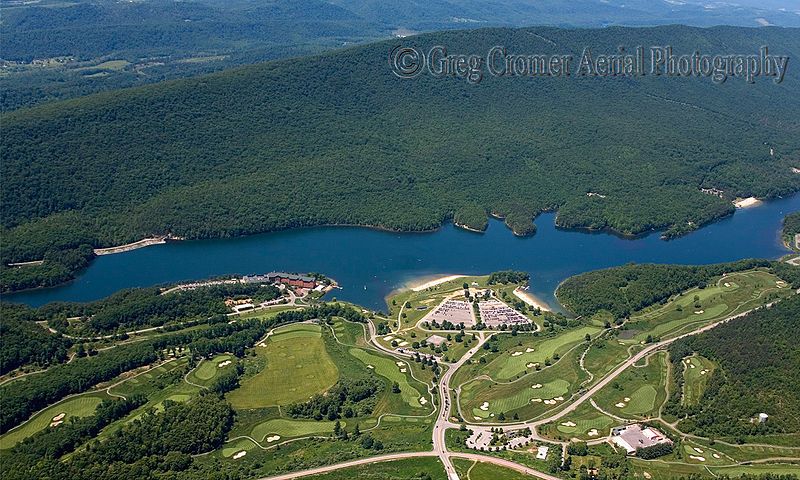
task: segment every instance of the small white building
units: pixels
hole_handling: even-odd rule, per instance
[[[758,414],[758,422],[761,423],[765,423],[768,419],[769,418],[768,414],[762,412]]]
[[[611,441],[625,450],[628,455],[635,455],[637,449],[644,448],[663,443],[672,443],[672,441],[656,429],[649,427],[643,428],[637,424],[620,427],[612,429]]]
[[[547,446],[538,446],[537,451],[536,458],[540,460],[546,460],[547,455],[549,451],[549,447]]]

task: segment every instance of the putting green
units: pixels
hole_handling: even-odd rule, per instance
[[[715,367],[714,363],[704,357],[696,355],[689,358],[689,364],[684,363],[684,379],[682,403],[686,405],[694,405],[698,404],[714,371]]]
[[[265,347],[256,346],[256,355],[263,357],[266,365],[259,373],[242,381],[239,388],[229,393],[227,397],[232,406],[237,409],[248,409],[289,404],[308,400],[313,395],[327,390],[337,382],[339,377],[339,370],[327,351],[318,325],[300,324],[284,330],[268,339]]]
[[[0,449],[7,449],[12,447],[21,441],[48,427],[54,418],[62,413],[67,414],[61,419],[66,423],[73,417],[85,417],[93,415],[97,406],[100,404],[103,398],[95,395],[83,395],[60,403],[46,409],[31,419],[20,427],[7,433],[0,438]]]
[[[399,384],[402,398],[409,406],[416,408],[423,408],[419,401],[421,393],[409,383],[410,376],[409,372],[404,373],[399,370],[402,368],[409,370],[408,361],[404,361],[404,366],[398,366],[394,361],[384,357],[372,354],[357,348],[350,348],[349,353],[366,365],[372,365],[376,373],[390,380]]]
[[[264,442],[267,437],[277,435],[282,438],[286,438],[306,436],[314,434],[327,434],[332,432],[336,422],[326,421],[300,420],[284,419],[280,418],[266,421],[255,426],[251,432],[251,437],[260,442]],[[341,424],[343,428],[347,424],[342,421]]]
[[[256,447],[254,443],[247,439],[240,439],[233,442],[229,443],[222,449],[222,453],[223,457],[230,458],[236,453],[242,451],[248,451],[248,452]]]
[[[528,352],[528,347],[524,345],[512,348],[507,352],[493,360],[484,370],[489,375],[498,380],[508,380],[530,369],[526,366],[530,363],[543,364],[546,358],[552,358],[555,353],[583,340],[586,334],[592,335],[598,332],[599,328],[588,326],[579,329],[570,331],[551,339],[546,340],[540,343],[533,343],[532,351]]]
[[[621,408],[622,411],[629,414],[644,414],[654,409],[657,391],[652,385],[648,384],[640,387],[630,396],[630,400],[625,407]]]
[[[194,376],[203,381],[208,381],[215,377],[219,369],[218,364],[232,359],[231,355],[218,355],[212,359],[203,361],[200,365],[194,372]],[[220,368],[226,368],[225,366]]]

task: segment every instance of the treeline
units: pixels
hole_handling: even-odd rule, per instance
[[[147,480],[155,478],[184,478],[193,461],[191,456],[215,450],[222,445],[233,424],[234,412],[228,403],[215,394],[201,394],[199,398],[183,403],[164,401],[164,413],[148,412],[136,421],[127,424],[103,442],[92,442],[63,461],[49,451],[42,457],[18,453],[30,451],[39,452],[44,450],[64,426],[33,437],[13,450],[7,461],[5,454],[2,469],[4,479],[19,480],[34,478],[47,478],[53,480],[114,480],[122,478],[133,480]],[[59,444],[63,450],[72,451],[76,446],[64,442]],[[101,423],[101,418],[89,418],[85,423]],[[73,426],[67,425],[69,431]]]
[[[374,409],[378,394],[384,390],[384,382],[374,377],[359,379],[342,379],[328,391],[324,394],[316,394],[306,402],[290,404],[287,408],[287,413],[294,418],[307,418],[317,420],[327,419],[331,421],[339,419],[370,415]]]
[[[75,248],[69,248],[60,250],[52,248],[44,252],[43,263],[37,265],[17,266],[8,266],[5,261],[0,266],[0,293],[43,287],[54,286],[74,279],[76,274],[86,268],[95,256],[93,248],[89,245],[83,244]]]
[[[476,205],[465,205],[457,210],[454,214],[453,220],[455,224],[465,227],[472,230],[485,231],[488,226],[488,216],[486,211],[483,207]]]
[[[68,326],[65,318],[76,317],[84,317],[89,319],[84,324],[88,332],[110,333],[120,329],[160,326],[172,321],[197,319],[226,313],[230,310],[224,303],[225,298],[237,298],[252,297],[262,301],[270,300],[280,297],[280,292],[275,286],[267,285],[233,283],[202,287],[194,289],[177,291],[162,295],[160,287],[136,288],[123,290],[101,300],[87,303],[72,303],[56,302],[41,307],[35,312],[42,318],[47,319],[52,327],[64,331]]]
[[[800,418],[796,415],[800,408],[800,351],[797,347],[797,340],[800,336],[800,296],[795,295],[768,309],[761,309],[696,336],[688,337],[672,344],[669,350],[676,387],[665,405],[664,412],[680,419],[678,426],[681,431],[707,437],[737,437],[782,433],[800,433]],[[681,405],[684,366],[681,360],[692,353],[697,353],[719,364],[720,368],[714,372],[700,401],[694,406]],[[770,417],[764,424],[753,420],[763,411]]]
[[[630,264],[618,267],[588,272],[570,277],[557,288],[556,295],[560,303],[567,309],[578,315],[589,316],[603,310],[609,311],[617,318],[625,318],[634,312],[650,305],[668,300],[672,296],[693,287],[703,287],[713,278],[726,273],[771,266],[772,262],[765,260],[744,260],[736,262],[697,266],[645,264]]]
[[[491,273],[488,280],[488,284],[492,285],[495,284],[506,284],[513,283],[522,284],[528,282],[530,278],[529,273],[519,271],[508,270],[504,271],[500,271]]]
[[[40,431],[22,441],[13,448],[10,455],[4,457],[4,461],[0,463],[0,477],[6,478],[22,464],[34,464],[43,459],[54,460],[59,458],[94,437],[106,426],[129,413],[147,402],[147,397],[138,394],[125,399],[117,400],[103,400],[96,408],[93,416],[85,417],[73,417],[67,422],[56,428],[48,428]]]
[[[52,334],[43,327],[34,323],[35,317],[32,309],[25,306],[0,302],[0,357],[0,376],[24,365],[35,365],[41,368],[45,368],[53,364],[64,362],[67,358],[69,349],[73,342],[58,334]]]
[[[795,242],[795,235],[800,234],[800,211],[789,214],[783,219],[783,236],[787,244],[793,249],[797,249]]]

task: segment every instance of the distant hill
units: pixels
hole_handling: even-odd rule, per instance
[[[69,265],[83,265],[66,253],[82,245],[107,246],[165,233],[190,238],[222,237],[319,224],[362,224],[402,230],[431,230],[459,213],[480,228],[480,213],[500,215],[517,234],[533,234],[532,218],[544,210],[557,210],[559,226],[608,229],[631,235],[662,229],[669,236],[684,234],[733,211],[733,197],[785,195],[800,189],[800,176],[791,169],[800,166],[800,75],[790,67],[781,85],[760,77],[754,85],[736,78],[718,86],[706,78],[486,78],[476,86],[455,78],[436,79],[426,73],[412,80],[398,79],[390,70],[386,57],[397,41],[362,46],[320,56],[271,62],[184,80],[101,94],[4,114],[0,148],[2,181],[2,263],[49,258],[45,266],[3,269],[3,286],[38,286],[60,259],[71,258]],[[618,45],[672,45],[676,52],[755,54],[761,45],[769,45],[772,53],[800,57],[800,35],[796,29],[698,28],[672,26],[652,28],[564,29],[488,29],[425,34],[403,42],[423,47],[446,44],[450,52],[485,54],[491,46],[502,45],[517,53],[570,53],[578,55],[586,45],[598,52],[615,53]],[[722,190],[721,197],[700,189]]]
[[[790,0],[751,1],[746,5],[717,2],[709,9],[706,0],[497,0],[488,3],[483,0],[266,0],[141,0],[125,2],[113,0],[38,1],[4,0],[0,4],[2,20],[0,60],[6,61],[0,77],[0,110],[5,111],[85,94],[222,70],[229,67],[294,56],[313,54],[354,44],[419,32],[500,26],[519,27],[551,25],[565,27],[643,26],[678,24],[698,26],[728,25],[800,27],[800,8],[789,6]]]

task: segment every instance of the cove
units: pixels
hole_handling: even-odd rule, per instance
[[[385,296],[414,278],[442,274],[482,274],[505,269],[523,270],[531,273],[531,292],[552,306],[557,306],[553,291],[562,280],[577,273],[633,262],[644,263],[706,264],[750,258],[777,258],[788,252],[780,241],[781,220],[786,214],[800,209],[800,194],[790,198],[765,203],[758,207],[740,210],[733,215],[681,238],[664,242],[657,233],[636,239],[626,239],[610,234],[563,230],[554,226],[554,214],[541,214],[535,222],[538,228],[536,235],[526,238],[515,237],[500,221],[492,220],[486,233],[474,233],[448,225],[432,233],[395,233],[357,227],[327,227],[300,229],[229,239],[175,242],[97,258],[86,271],[71,283],[58,287],[5,295],[5,300],[37,306],[54,301],[89,301],[107,296],[123,288],[147,286],[228,274],[264,273],[273,270],[323,273],[337,280],[342,288],[329,295],[379,310],[385,310]]]

